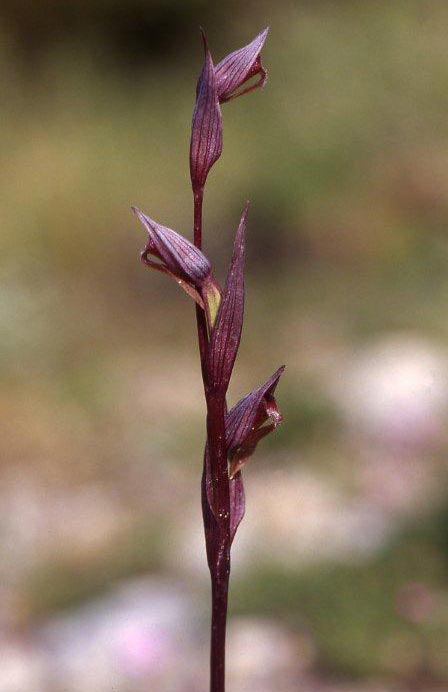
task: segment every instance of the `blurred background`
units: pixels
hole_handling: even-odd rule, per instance
[[[270,77],[265,89],[224,106],[224,153],[208,179],[205,211],[205,248],[223,278],[243,200],[252,199],[248,237],[246,323],[230,396],[232,402],[266,379],[284,361],[288,368],[277,392],[286,423],[263,444],[245,469],[247,512],[234,544],[228,650],[229,691],[236,692],[379,692],[448,690],[448,496],[447,492],[448,412],[448,4],[442,0],[378,2],[265,0],[219,3],[196,0],[3,0],[0,9],[0,219],[1,442],[0,493],[0,692],[197,692],[207,689],[209,594],[199,495],[204,429],[204,411],[192,305],[173,283],[139,264],[146,235],[128,208],[135,203],[155,219],[191,237],[192,215],[187,151],[195,86],[202,61],[198,25],[205,26],[215,60],[246,43],[268,23],[272,29],[262,56]]]

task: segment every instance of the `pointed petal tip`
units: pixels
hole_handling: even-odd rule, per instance
[[[286,366],[282,364],[277,370],[267,381],[266,384],[270,384],[268,389],[271,390],[275,389],[280,379],[280,378],[285,370]]]
[[[242,245],[242,249],[244,253],[244,250],[246,239],[246,233],[247,219],[249,208],[249,201],[246,200],[241,215],[239,223],[235,237],[234,246],[234,251],[238,246]]]
[[[199,26],[199,30],[201,35],[202,40],[204,49],[204,53],[207,55],[210,52],[209,49],[208,41],[205,29],[201,26]]]
[[[143,226],[149,237],[152,237],[156,230],[157,224],[153,220],[153,219],[140,210],[139,207],[131,206],[132,211],[133,211]]]
[[[241,214],[240,221],[240,226],[238,230],[240,230],[241,226],[245,226],[250,205],[250,200],[245,200]],[[245,228],[241,229],[244,233],[245,229]]]
[[[146,231],[149,232],[151,219],[144,214],[139,208],[135,206],[131,206],[131,209],[145,228]]]
[[[204,55],[211,58],[210,47],[209,49],[207,34],[204,28],[205,27],[199,26],[199,31],[201,32],[202,44],[204,48]]]
[[[145,226],[148,224],[149,219],[139,208],[135,206],[131,206],[131,209],[133,212],[138,218]]]

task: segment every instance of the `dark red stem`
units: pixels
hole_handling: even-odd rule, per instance
[[[210,451],[211,471],[216,492],[216,500],[218,516],[216,521],[212,521],[211,530],[206,532],[206,539],[209,543],[208,549],[212,591],[211,652],[210,661],[210,692],[225,692],[225,647],[228,591],[230,572],[230,501],[227,462],[227,455],[225,443],[225,394],[208,392],[206,396],[207,402],[207,438]],[[207,520],[204,515],[204,525]]]
[[[211,638],[210,667],[210,692],[224,692],[225,688],[225,652],[227,609],[229,577],[229,571],[222,580],[212,578],[212,615]]]
[[[200,249],[202,249],[202,216],[203,194],[203,188],[197,192],[194,193],[194,244]]]
[[[206,384],[206,374],[205,365],[207,341],[207,329],[206,316],[204,310],[196,303],[196,316],[201,366],[204,388]],[[202,249],[202,216],[203,194],[203,190],[201,190],[194,194],[194,244],[200,249]]]
[[[210,692],[225,692],[225,651],[228,591],[230,572],[230,502],[226,444],[225,435],[226,392],[211,390],[209,385],[206,358],[208,339],[205,313],[197,304],[196,309],[199,348],[207,409],[207,441],[210,454],[210,461],[213,485],[215,490],[218,517],[211,516],[205,492],[203,488],[203,513],[208,559],[211,577],[212,610],[211,625],[210,683]],[[194,244],[201,249],[202,243],[202,217],[203,191],[194,194]]]

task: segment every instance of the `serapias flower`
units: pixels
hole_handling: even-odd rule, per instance
[[[283,419],[274,396],[275,390],[281,376],[285,369],[283,365],[263,384],[242,398],[228,413],[226,417],[226,445],[229,464],[230,524],[230,538],[232,542],[245,511],[245,501],[244,486],[241,471],[242,466],[254,452],[259,441],[281,424]],[[212,515],[219,523],[220,517],[216,499],[209,448],[207,443],[205,453],[205,459],[203,481],[203,500],[206,504],[207,517],[210,524]]]
[[[233,479],[246,461],[254,452],[259,441],[278,426],[282,421],[282,416],[278,408],[274,393],[279,380],[286,367],[282,366],[262,385],[245,396],[228,412],[226,422],[226,441],[230,466],[229,471],[229,477]]]
[[[147,231],[148,237],[146,245],[141,254],[141,259],[145,265],[168,275],[174,280],[204,309],[204,305],[201,293],[203,285],[211,280],[211,265],[208,259],[200,250],[184,237],[173,230],[156,222],[137,208],[131,207]],[[150,260],[150,254],[159,261]]]
[[[263,87],[267,78],[267,73],[262,65],[260,54],[266,39],[269,30],[269,26],[254,38],[252,42],[242,48],[231,53],[222,59],[215,67],[215,74],[216,86],[220,104],[249,92],[259,87]],[[248,86],[240,91],[236,91],[245,84],[248,80],[259,74],[259,80],[253,84]]]
[[[197,194],[203,190],[209,171],[221,155],[223,139],[221,104],[265,85],[267,73],[263,67],[260,54],[269,30],[268,26],[247,45],[227,55],[215,67],[212,59],[204,32],[202,32],[205,56],[203,68],[197,84],[195,109],[193,114],[192,129],[190,144],[190,172],[193,190]],[[259,74],[259,80],[241,89],[246,82]]]

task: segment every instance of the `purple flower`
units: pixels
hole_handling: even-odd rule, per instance
[[[229,54],[214,66],[205,35],[202,32],[205,54],[204,65],[197,84],[195,109],[193,114],[192,129],[190,144],[190,172],[193,190],[196,195],[203,190],[209,171],[222,153],[222,116],[220,104],[242,95],[264,85],[268,75],[262,65],[260,54],[269,30],[267,27],[247,45]],[[259,79],[253,84],[239,90],[246,82],[259,74]]]
[[[260,53],[265,42],[270,27],[268,27],[255,37],[252,42],[242,48],[231,53],[221,60],[215,67],[215,76],[219,100],[220,104],[249,92],[256,88],[264,86],[267,76],[267,74],[262,65]],[[259,80],[255,83],[238,92],[237,90],[251,78],[258,74],[260,76]]]
[[[278,408],[274,394],[276,386],[286,366],[282,366],[262,385],[245,396],[235,405],[227,415],[226,424],[226,439],[230,468],[230,477],[233,478],[241,468],[247,459],[253,454],[259,441],[278,426],[282,421],[282,416]]]
[[[201,291],[205,282],[210,282],[211,272],[211,264],[204,254],[188,240],[173,230],[157,223],[134,206],[133,210],[145,228],[148,234],[147,244],[141,254],[141,258],[145,265],[167,274],[172,278],[204,309],[204,305],[201,295]],[[157,262],[150,259],[149,254],[161,261]]]
[[[230,538],[232,542],[245,511],[245,496],[241,468],[247,460],[254,452],[259,441],[282,423],[282,417],[273,394],[286,366],[282,366],[263,384],[242,398],[228,413],[226,417],[226,445],[229,464],[230,524]],[[209,448],[206,444],[203,484],[204,499],[206,503],[207,521],[209,531],[214,520],[220,521],[219,511],[215,494],[215,486],[210,457]]]

